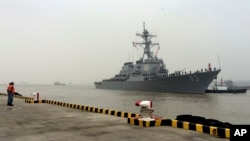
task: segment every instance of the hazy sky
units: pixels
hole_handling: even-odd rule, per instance
[[[119,72],[124,62],[129,61],[137,61],[142,55],[142,50],[134,48],[132,44],[133,41],[141,41],[135,35],[136,32],[142,32],[144,20],[147,28],[151,33],[159,35],[153,41],[159,42],[161,47],[157,57],[164,59],[166,66],[170,72],[183,69],[195,71],[202,68],[206,68],[209,62],[215,67],[219,67],[218,55],[219,55],[222,71],[219,76],[225,79],[240,80],[250,80],[250,0],[244,0],[10,0],[0,0],[0,63],[1,67],[0,76],[0,84],[12,81],[19,83],[24,82],[38,84],[51,84],[58,80],[63,83],[82,84],[91,84],[95,81],[99,81],[105,78],[112,77]]]

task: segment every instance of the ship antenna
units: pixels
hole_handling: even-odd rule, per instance
[[[145,22],[143,22],[143,31],[145,31]]]
[[[219,54],[218,55],[218,59],[219,65],[219,69],[221,69],[221,66]]]

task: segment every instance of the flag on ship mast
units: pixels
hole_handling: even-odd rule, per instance
[[[158,46],[158,48],[156,52],[155,56],[157,56],[160,48],[160,46]]]

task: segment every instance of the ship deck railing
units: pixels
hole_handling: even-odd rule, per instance
[[[189,72],[188,74],[186,71],[184,73],[183,71],[176,73],[177,72],[168,74],[157,75],[156,73],[152,73],[146,74],[144,72],[143,76],[146,76],[145,79],[146,80],[158,79],[162,79],[170,77],[182,76],[187,75],[199,73],[204,73],[208,72],[217,71],[217,70],[215,67],[213,70],[205,69],[203,70],[202,68],[200,71],[198,70],[194,72],[190,71]]]

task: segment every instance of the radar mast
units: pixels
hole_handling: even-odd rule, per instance
[[[159,46],[159,43],[152,43],[151,38],[156,37],[157,37],[157,35],[153,35],[148,32],[149,31],[145,29],[145,22],[143,22],[143,32],[141,33],[136,33],[136,36],[138,36],[142,38],[144,40],[141,42],[133,42],[134,45],[137,45],[143,48],[144,50],[143,56],[142,59],[144,59],[144,55],[146,54],[147,55],[147,59],[153,59],[153,52],[152,52],[149,50],[155,46]]]

